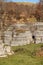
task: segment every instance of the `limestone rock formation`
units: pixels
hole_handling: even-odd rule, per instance
[[[0,57],[6,57],[7,56],[5,50],[4,49],[4,45],[2,44],[0,44]]]
[[[5,46],[4,48],[7,55],[11,55],[15,53],[12,51],[10,46]]]

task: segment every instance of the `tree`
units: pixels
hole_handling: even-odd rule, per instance
[[[35,16],[37,20],[38,21],[39,21],[43,22],[43,1],[41,0],[40,1],[37,5],[36,9]]]
[[[40,6],[41,15],[40,19],[43,23],[43,0],[40,0],[40,4],[41,8]]]

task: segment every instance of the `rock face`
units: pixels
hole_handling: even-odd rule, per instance
[[[11,55],[15,53],[12,51],[10,46],[5,46],[4,48],[7,55]]]
[[[31,31],[29,29],[26,24],[18,24],[19,23],[15,24],[15,26],[13,25],[11,27],[9,27],[9,29],[7,31],[4,32],[5,35],[5,37],[4,37],[4,42],[5,42],[5,44],[8,44],[8,45],[11,44],[11,46],[25,45],[25,44],[30,44],[32,42],[32,34]],[[14,29],[13,28],[14,28]],[[13,29],[13,30],[12,30]]]
[[[4,49],[4,45],[2,44],[0,44],[0,57],[6,57],[7,56]]]
[[[4,35],[5,33],[4,42],[9,45],[10,41],[11,43],[12,37],[12,32],[10,31],[6,31],[5,30]]]
[[[16,45],[14,46],[23,45],[30,44],[32,41],[32,35],[30,31],[27,31],[23,33],[19,33],[18,35],[14,35],[14,37],[11,45]]]
[[[14,52],[12,51],[10,46],[4,46],[4,44],[0,44],[0,57],[7,57],[5,56],[14,54]]]
[[[39,43],[43,43],[43,23],[41,21],[40,23],[38,22],[34,23],[30,23],[26,24],[24,23],[19,23],[13,24],[10,26],[8,28],[5,32],[4,30],[4,43],[8,45],[16,46],[21,45],[30,44],[32,42],[33,44],[33,42],[38,44]],[[0,43],[2,43],[3,42],[1,38],[1,32],[0,34]],[[34,38],[33,39],[33,37],[34,37]]]
[[[4,34],[4,42],[3,44],[3,39],[1,37],[2,37],[1,34],[1,30],[0,32],[0,57],[7,57],[5,56],[14,54],[12,50],[11,51],[11,46],[16,46],[29,44],[34,42],[34,43],[38,44],[39,43],[43,43],[43,22],[38,23],[40,22],[36,23],[38,22],[34,23],[31,23],[33,24],[29,23],[28,24],[22,23],[24,24],[18,23],[14,24],[10,26],[9,26],[7,30],[3,32]]]
[[[35,40],[36,44],[41,43],[43,43],[43,22],[38,23],[40,22],[34,24],[35,27],[36,25],[36,30],[34,32]]]
[[[36,43],[43,43],[43,31],[38,31],[40,30],[36,31],[35,32]]]

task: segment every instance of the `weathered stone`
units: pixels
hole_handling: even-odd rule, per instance
[[[5,46],[4,48],[6,52],[6,54],[11,55],[15,53],[12,51],[10,46]]]
[[[6,57],[7,56],[5,51],[4,48],[4,44],[0,44],[0,57]]]

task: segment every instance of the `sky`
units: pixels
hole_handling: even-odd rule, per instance
[[[14,1],[25,2],[38,2],[38,0],[11,0]]]
[[[7,1],[19,2],[32,2],[36,3],[40,0],[9,0]]]

